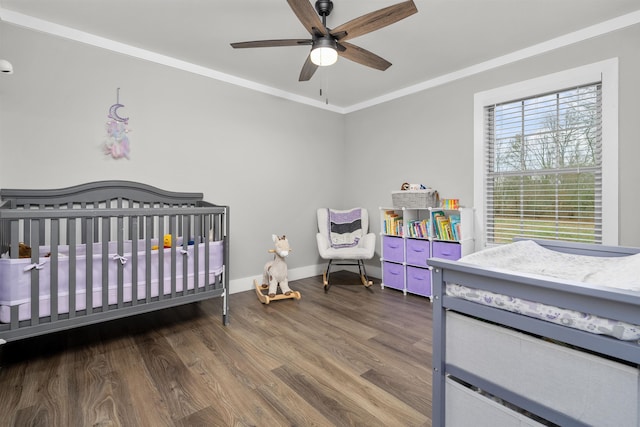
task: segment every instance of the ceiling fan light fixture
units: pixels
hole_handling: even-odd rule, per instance
[[[310,54],[310,58],[313,63],[318,66],[330,66],[337,62],[338,56],[336,42],[331,38],[326,37],[318,39],[313,43],[313,47]]]

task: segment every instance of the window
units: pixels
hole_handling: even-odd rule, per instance
[[[485,107],[486,126],[485,201],[487,244],[509,243],[516,236],[544,238],[601,243],[601,83],[597,83],[535,97]]]
[[[476,206],[480,212],[482,236],[478,236],[483,243],[480,247],[510,242],[514,236],[520,236],[583,242],[617,244],[617,128],[614,132],[608,129],[616,126],[617,119],[612,123],[611,99],[606,99],[604,95],[615,88],[617,106],[617,84],[612,84],[610,77],[604,78],[604,70],[617,72],[617,61],[609,61],[508,87],[476,95],[476,130],[480,119],[481,135],[476,134]],[[479,191],[482,204],[477,205]]]

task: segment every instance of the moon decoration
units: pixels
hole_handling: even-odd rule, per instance
[[[105,155],[110,156],[115,159],[125,158],[129,159],[130,149],[130,144],[128,134],[130,131],[128,128],[128,123],[129,117],[121,117],[118,113],[118,109],[124,107],[124,105],[119,103],[119,95],[120,87],[117,90],[117,102],[110,107],[108,115],[109,119],[106,124],[107,137],[103,145]]]
[[[117,103],[113,105],[112,105],[109,110],[109,117],[119,122],[122,122],[127,123],[129,119],[128,117],[124,118],[119,116],[117,110],[125,105]]]

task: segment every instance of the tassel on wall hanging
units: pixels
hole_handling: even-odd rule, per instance
[[[124,105],[119,103],[119,95],[120,87],[117,90],[117,101],[109,109],[108,117],[109,119],[106,124],[107,138],[104,144],[104,153],[108,156],[110,156],[115,159],[125,158],[129,159],[130,153],[130,143],[128,138],[128,134],[130,131],[128,128],[128,123],[129,117],[121,117],[118,113],[118,109],[124,107]]]

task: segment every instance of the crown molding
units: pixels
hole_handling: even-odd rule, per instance
[[[415,85],[342,108],[255,82],[154,52],[122,43],[23,14],[0,8],[0,20],[15,25],[83,43],[181,70],[292,101],[341,114],[347,114],[426,90],[557,49],[612,32],[640,23],[640,10],[611,19],[496,58],[430,79]]]

